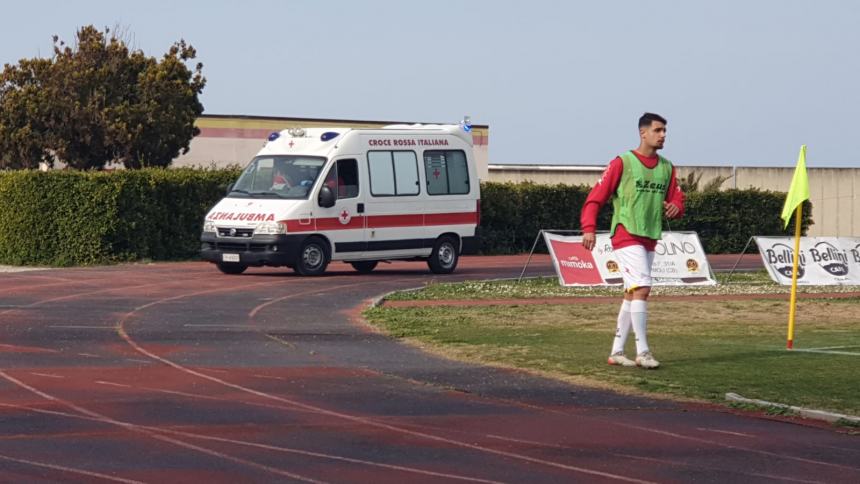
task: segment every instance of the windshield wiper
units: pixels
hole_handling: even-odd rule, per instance
[[[280,198],[283,198],[281,194],[269,191],[251,191],[240,189],[232,189],[230,193],[238,193],[251,196],[251,197],[260,196],[276,196]]]

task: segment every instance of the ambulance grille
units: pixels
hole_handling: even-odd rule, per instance
[[[240,243],[218,242],[215,247],[217,250],[239,252],[245,251],[252,252],[263,252],[267,250],[267,245],[262,243]]]
[[[230,228],[218,227],[218,237],[229,237],[248,238],[252,237],[253,233],[253,229],[249,228]]]

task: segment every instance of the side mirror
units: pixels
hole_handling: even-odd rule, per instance
[[[231,193],[234,186],[234,183],[229,183],[226,189],[226,194],[228,195]]]
[[[327,186],[323,185],[320,190],[318,197],[318,203],[321,207],[325,208],[329,208],[335,205],[336,198],[334,194],[331,189]]]

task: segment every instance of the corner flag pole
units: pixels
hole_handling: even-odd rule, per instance
[[[800,256],[800,246],[802,211],[803,202],[809,199],[809,189],[806,168],[806,145],[801,145],[797,163],[781,216],[786,229],[791,217],[791,212],[795,211],[795,232],[791,295],[787,341],[787,349],[793,349],[794,329],[796,310],[797,282]]]
[[[787,339],[787,349],[793,349],[794,328],[796,309],[797,279],[798,273],[801,230],[802,207],[802,203],[796,207],[795,223],[796,225],[795,230],[794,253],[793,262],[792,283],[790,301],[790,309]]]

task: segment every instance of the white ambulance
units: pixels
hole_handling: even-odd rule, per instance
[[[409,259],[426,261],[433,273],[451,273],[456,267],[461,253],[472,253],[477,249],[480,212],[480,187],[473,155],[471,125],[466,120],[458,125],[394,125],[376,129],[327,128],[294,128],[270,134],[268,141],[221,200],[206,214],[202,236],[201,256],[226,274],[240,274],[250,266],[288,266],[303,275],[321,275],[331,260],[347,261],[359,272],[371,272],[381,260]]]

